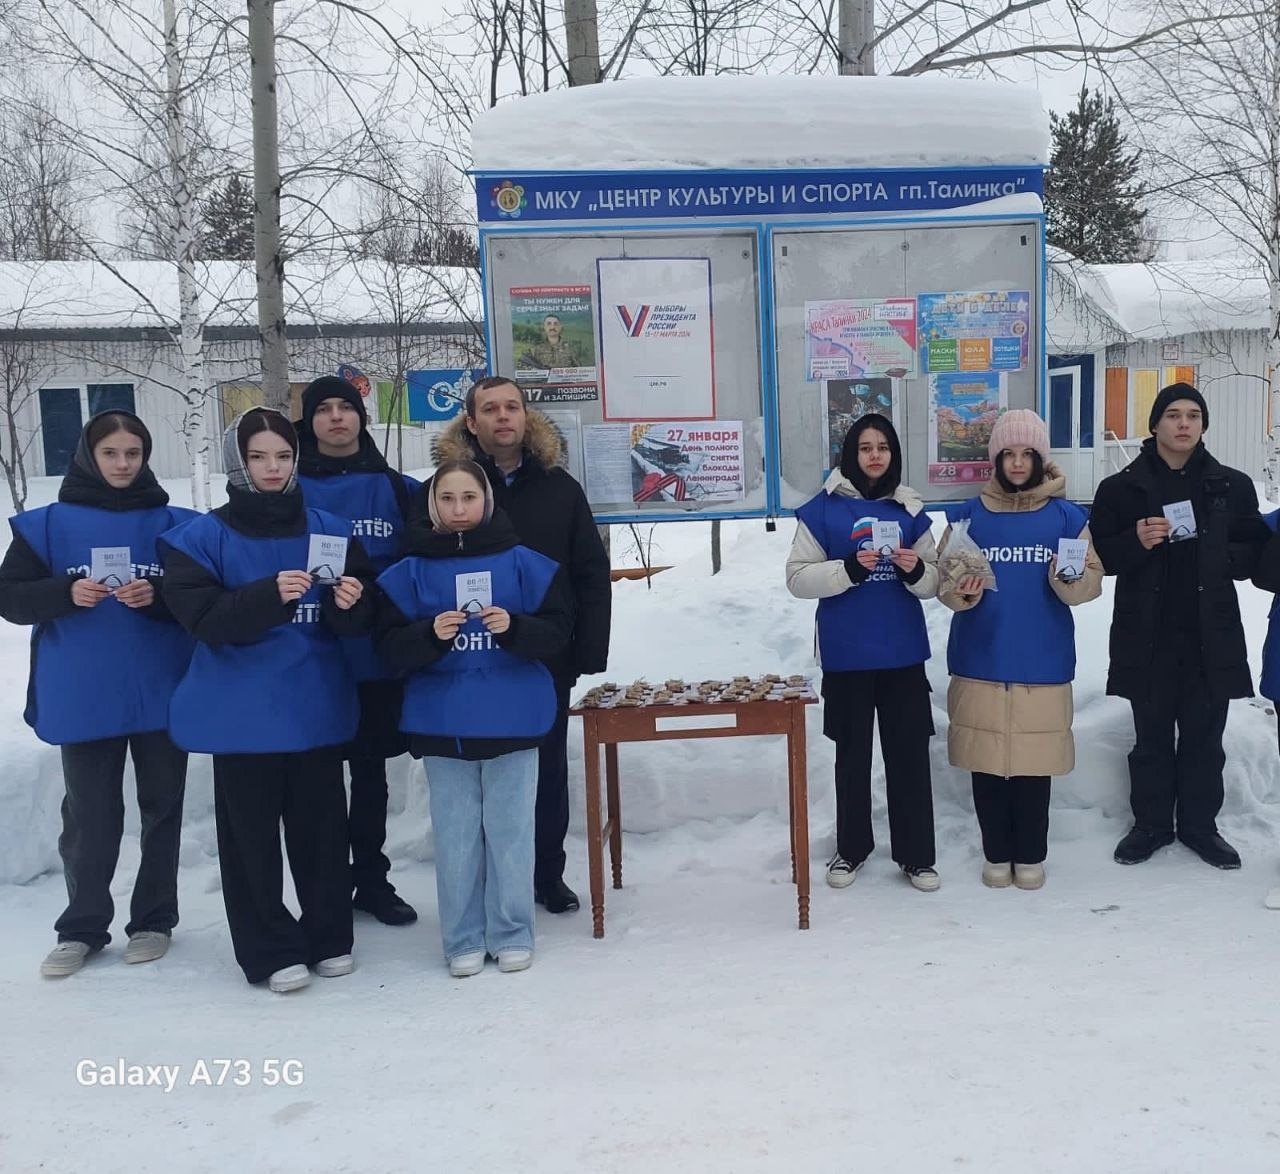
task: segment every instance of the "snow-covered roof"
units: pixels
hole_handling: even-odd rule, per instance
[[[876,168],[919,166],[1047,166],[1050,137],[1048,116],[1034,87],[940,77],[704,76],[629,80],[541,93],[506,102],[478,116],[472,125],[473,165],[481,171],[816,168],[821,167]]]
[[[75,329],[174,328],[179,322],[179,302],[176,266],[163,262],[74,262],[0,262],[0,329]],[[291,325],[371,325],[375,324],[478,321],[482,315],[478,272],[464,268],[397,266],[373,259],[330,265],[294,262],[286,265],[286,316]],[[198,265],[201,311],[206,327],[257,327],[255,267],[249,262],[209,262]]]
[[[1266,275],[1256,263],[1230,257],[1187,261],[1100,265],[1088,266],[1102,283],[1116,309],[1115,316],[1128,334],[1139,339],[1160,339],[1213,330],[1267,330],[1270,323],[1270,297]]]

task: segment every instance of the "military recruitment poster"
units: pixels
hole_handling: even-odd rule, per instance
[[[597,259],[601,361],[601,399],[604,419],[621,421],[704,420],[716,415],[710,258],[617,258]]]
[[[513,357],[516,381],[523,386],[586,385],[591,393],[567,397],[573,400],[595,399],[596,353],[590,285],[548,285],[512,287],[509,291]],[[543,397],[548,402],[561,397],[549,394]]]

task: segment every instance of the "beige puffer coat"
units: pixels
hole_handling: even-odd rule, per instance
[[[961,769],[1003,777],[1026,776],[1060,776],[1073,770],[1075,756],[1072,733],[1073,705],[1071,684],[1038,685],[1006,684],[953,676],[948,691],[949,730],[948,747],[950,764]],[[1065,478],[1055,464],[1048,463],[1044,483],[1029,491],[1008,494],[993,477],[981,492],[982,503],[995,512],[1026,512],[1041,509],[1051,498],[1065,496]],[[1079,536],[1089,540],[1085,574],[1078,582],[1065,583],[1053,577],[1054,563],[1049,564],[1050,587],[1065,605],[1074,606],[1091,601],[1101,593],[1103,567],[1094,550],[1087,525]],[[959,613],[980,603],[982,592],[972,598],[945,591],[937,597],[947,607]],[[944,558],[951,531],[949,527],[939,545],[939,559]]]

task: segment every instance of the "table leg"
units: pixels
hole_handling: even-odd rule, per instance
[[[788,746],[790,789],[792,797],[792,836],[795,855],[795,876],[797,888],[799,929],[809,929],[810,893],[810,872],[807,781],[807,749],[804,705],[799,703],[791,703],[791,718]]]
[[[605,748],[607,813],[610,825],[609,845],[613,887],[619,890],[622,886],[622,842],[618,758],[618,747],[616,743],[606,743]]]
[[[587,844],[589,868],[589,883],[592,911],[593,937],[597,939],[604,937],[604,897],[600,792],[599,743],[594,715],[587,713],[584,717],[584,756],[586,803]]]

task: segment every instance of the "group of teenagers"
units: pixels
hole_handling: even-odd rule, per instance
[[[512,380],[495,375],[477,383],[437,443],[435,472],[424,485],[390,468],[373,440],[359,389],[337,377],[318,378],[304,390],[300,421],[261,407],[237,416],[222,437],[228,503],[204,515],[172,506],[149,467],[151,436],[137,415],[111,410],[89,420],[54,504],[17,514],[0,572],[0,618],[33,627],[26,719],[43,741],[61,747],[65,789],[59,845],[68,897],[42,974],[69,976],[111,941],[112,886],[123,830],[125,756],[133,760],[142,833],[123,960],[135,964],[163,957],[178,919],[177,874],[188,753],[211,754],[221,885],[233,950],[247,980],[282,993],[353,971],[353,908],[396,926],[417,918],[388,880],[386,761],[406,752],[423,760],[428,784],[442,950],[452,976],[526,969],[533,961],[535,904],[559,914],[579,907],[563,878],[568,812],[567,724],[576,677],[605,670],[610,626],[610,565],[583,491],[563,468],[563,441]],[[1098,597],[1104,573],[1117,577],[1108,691],[1130,700],[1137,741],[1129,757],[1133,825],[1114,851],[1118,863],[1138,864],[1177,838],[1215,867],[1238,868],[1240,857],[1218,832],[1228,700],[1253,695],[1235,580],[1280,593],[1278,515],[1261,518],[1253,483],[1204,449],[1209,407],[1195,387],[1177,383],[1158,393],[1140,456],[1098,487],[1090,513],[1070,501],[1042,419],[1027,409],[1001,414],[990,435],[991,478],[976,497],[954,507],[937,545],[920,495],[902,483],[902,445],[889,418],[864,414],[845,436],[839,466],[800,510],[785,573],[792,594],[814,600],[826,736],[835,742],[836,844],[825,873],[833,888],[848,887],[872,851],[872,732],[879,724],[893,861],[917,890],[937,890],[929,742],[934,733],[923,600],[936,597],[953,612],[948,646],[950,763],[971,773],[987,886],[1038,889],[1045,881],[1051,779],[1074,768],[1071,685],[1076,663],[1071,609]],[[314,536],[345,544],[343,571],[322,577],[307,567]],[[1280,624],[1273,623],[1264,651],[1263,695],[1280,700]],[[127,549],[130,572],[108,584],[91,575],[101,553]],[[940,577],[960,531],[986,557]],[[1059,574],[1056,557],[1060,539],[1085,540],[1084,567]],[[301,916],[284,902],[281,828]],[[1174,535],[1165,507],[1193,511],[1194,532]],[[878,548],[871,535],[896,522],[899,546]]]
[[[929,752],[934,727],[925,662],[931,654],[922,600],[936,598],[952,613],[947,649],[949,762],[972,775],[973,802],[983,847],[982,882],[993,888],[1039,889],[1045,882],[1051,779],[1074,769],[1072,682],[1077,664],[1071,609],[1099,597],[1104,574],[1116,577],[1107,692],[1129,700],[1136,740],[1128,759],[1133,825],[1113,851],[1118,864],[1140,864],[1176,839],[1217,869],[1240,868],[1240,857],[1215,824],[1223,802],[1224,735],[1229,700],[1254,695],[1235,583],[1247,579],[1266,592],[1280,592],[1280,511],[1262,518],[1251,478],[1216,461],[1205,446],[1209,407],[1196,387],[1178,382],[1162,389],[1153,402],[1141,451],[1127,467],[1099,483],[1089,512],[1070,501],[1063,472],[1051,461],[1047,425],[1032,410],[1007,410],[994,423],[988,447],[993,472],[976,497],[947,508],[947,527],[936,545],[920,496],[902,482],[902,448],[890,419],[869,413],[852,424],[839,459],[820,492],[797,511],[797,528],[785,571],[794,596],[817,600],[817,649],[823,672],[824,733],[835,742],[836,845],[825,872],[835,889],[851,885],[873,849],[871,787],[872,721],[879,723],[892,856],[911,885],[924,892],[938,889]],[[1274,603],[1263,652],[1262,695],[1280,702],[1280,603]],[[1057,566],[1062,539],[1086,550],[1083,565]],[[875,546],[876,523],[896,522],[901,544]],[[1280,888],[1266,902],[1280,908]]]
[[[355,908],[393,926],[418,917],[390,883],[386,852],[387,760],[407,752],[423,760],[428,780],[440,927],[448,970],[458,978],[477,974],[491,957],[504,972],[524,970],[533,960],[535,903],[556,914],[579,908],[563,877],[568,820],[568,695],[579,674],[604,671],[608,651],[611,592],[608,558],[581,487],[562,468],[561,438],[509,379],[491,376],[470,388],[463,413],[437,438],[435,471],[425,486],[389,467],[373,438],[360,391],[346,380],[325,376],[304,389],[300,421],[257,407],[232,420],[222,439],[228,503],[205,515],[173,506],[149,467],[152,438],[136,414],[110,410],[88,420],[55,504],[18,513],[0,570],[0,617],[33,628],[26,719],[41,740],[60,747],[65,787],[59,844],[68,898],[41,973],[58,978],[74,973],[111,941],[112,883],[123,833],[125,756],[132,756],[140,818],[140,861],[132,892],[124,962],[147,963],[166,954],[178,916],[177,876],[188,753],[211,754],[221,888],[235,957],[247,980],[281,993],[352,972]],[[300,916],[284,903],[281,828]],[[345,554],[342,567],[313,567],[310,553],[322,548]]]

